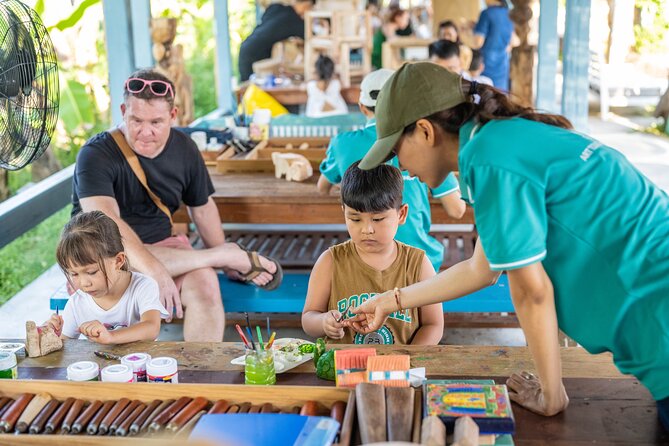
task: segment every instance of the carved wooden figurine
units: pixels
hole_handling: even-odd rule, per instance
[[[32,321],[26,321],[26,350],[29,357],[35,357],[44,356],[52,352],[57,351],[63,348],[63,342],[50,325],[46,325],[39,327]]]
[[[272,152],[272,158],[275,168],[275,177],[280,178],[285,175],[287,181],[295,181],[300,182],[310,178],[313,174],[313,168],[307,158],[299,154]]]

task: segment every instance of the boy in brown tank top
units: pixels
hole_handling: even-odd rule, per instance
[[[311,273],[305,305],[302,315],[302,325],[305,332],[314,337],[326,336],[329,342],[354,344],[400,344],[433,345],[439,342],[443,334],[443,316],[441,304],[436,304],[393,313],[379,330],[366,334],[356,332],[346,319],[353,315],[348,311],[377,294],[396,287],[403,287],[426,279],[436,274],[424,251],[393,240],[399,225],[403,224],[410,209],[402,203],[403,178],[400,170],[389,165],[382,165],[367,171],[360,170],[355,162],[344,174],[341,184],[341,194],[346,224],[351,240],[332,247],[320,256]]]

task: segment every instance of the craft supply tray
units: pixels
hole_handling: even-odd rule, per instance
[[[46,392],[61,402],[70,397],[83,400],[90,403],[96,400],[105,401],[122,399],[139,400],[147,404],[154,400],[178,399],[185,396],[193,398],[203,397],[209,400],[210,404],[223,399],[233,404],[249,403],[254,406],[271,403],[276,410],[289,410],[296,406],[300,407],[308,401],[317,401],[320,416],[329,416],[332,405],[338,401],[347,403],[337,445],[347,446],[354,441],[353,432],[356,415],[355,406],[355,392],[345,388],[306,386],[259,386],[212,384],[169,384],[82,382],[31,380],[0,380],[0,397],[15,398],[25,393],[37,394]],[[184,444],[185,438],[175,439],[173,435],[163,431],[152,437],[145,433],[131,437],[102,436],[85,434],[85,428],[83,433],[75,435],[57,431],[53,434],[22,434],[12,433],[0,434],[0,444],[27,444],[42,445],[65,444],[72,445],[137,444]]]

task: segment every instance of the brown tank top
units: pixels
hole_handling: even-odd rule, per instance
[[[364,262],[359,255],[353,242],[351,240],[329,248],[333,260],[333,268],[331,292],[327,310],[336,310],[342,313],[346,310],[354,307],[374,296],[397,287],[404,287],[418,282],[420,278],[424,251],[396,241],[398,250],[397,257],[390,267],[383,271],[378,271]],[[342,339],[328,341],[333,343],[364,344],[409,344],[420,326],[419,313],[417,308],[392,313],[381,328],[374,332],[364,335],[347,328]],[[346,318],[353,314],[347,311]]]

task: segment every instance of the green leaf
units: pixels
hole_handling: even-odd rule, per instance
[[[67,79],[68,72],[62,72],[60,83],[61,87],[60,94],[59,117],[68,133],[74,133],[76,129],[85,124],[90,124],[95,122],[95,103],[94,99],[83,84],[73,79]]]
[[[76,25],[83,16],[86,11],[89,7],[94,5],[100,2],[100,0],[84,0],[72,13],[70,16],[60,21],[55,25],[48,27],[49,31],[55,28],[61,31],[72,27]]]
[[[41,17],[43,15],[45,8],[45,1],[43,0],[37,0],[37,1],[34,8],[35,12]]]

